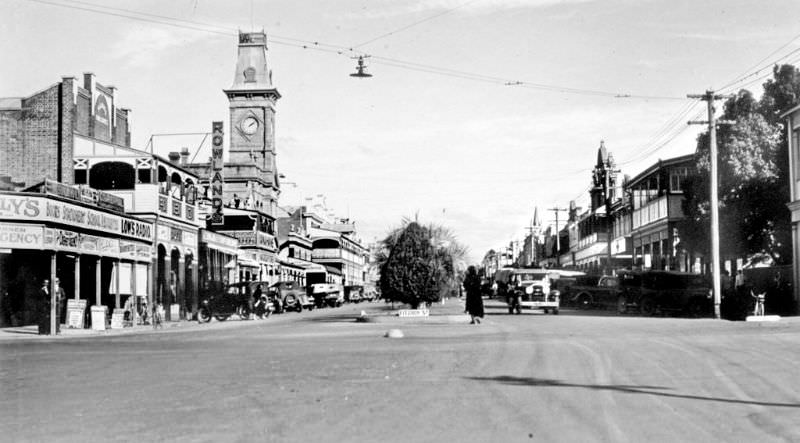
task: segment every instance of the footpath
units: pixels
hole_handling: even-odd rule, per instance
[[[155,334],[197,330],[208,330],[233,328],[255,323],[281,321],[283,316],[274,314],[267,319],[243,321],[235,317],[223,322],[215,321],[203,324],[193,320],[185,320],[174,322],[164,322],[162,327],[154,329],[152,325],[138,325],[130,327],[100,330],[94,330],[90,328],[68,328],[62,324],[59,335],[39,335],[37,325],[0,328],[0,343],[19,341],[61,340],[121,336],[141,334]],[[469,323],[471,319],[464,311],[464,299],[450,298],[441,303],[436,303],[427,308],[429,314],[423,317],[420,312],[413,312],[409,306],[398,303],[394,304],[382,302],[365,303],[346,306],[354,311],[346,314],[353,321],[373,323],[404,324],[436,324]],[[400,316],[402,310],[408,316]],[[286,321],[293,316],[287,314]]]

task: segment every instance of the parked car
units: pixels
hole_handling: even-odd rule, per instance
[[[206,292],[201,300],[197,316],[198,322],[202,323],[209,322],[213,316],[219,321],[224,321],[234,314],[238,315],[242,320],[248,320],[252,311],[253,301],[253,294],[254,288],[251,282],[242,282],[227,285],[221,290],[216,290],[212,289]]]
[[[297,281],[282,281],[275,283],[268,288],[272,298],[280,301],[280,308],[279,312],[296,310],[294,311],[301,312],[304,308],[310,310],[314,308],[314,300],[313,296],[309,296],[304,288]]]
[[[620,299],[618,303],[619,310],[623,312],[633,307],[637,308],[642,315],[652,315],[658,313],[676,312],[683,313],[696,317],[709,315],[713,308],[712,291],[710,283],[705,276],[698,274],[686,273],[671,271],[645,271],[641,272],[627,272],[620,275]]]
[[[358,303],[362,301],[362,296],[360,291],[358,290],[348,290],[346,300],[351,303]]]
[[[343,292],[339,286],[340,285],[329,283],[316,283],[311,285],[311,292],[319,307],[325,305],[332,307],[339,307],[345,302]]]
[[[575,304],[579,309],[588,309],[594,307],[616,306],[621,291],[620,286],[620,279],[616,276],[583,276],[576,278],[574,283],[568,287],[569,301]]]

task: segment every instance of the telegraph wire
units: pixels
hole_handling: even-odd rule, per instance
[[[439,13],[410,24],[395,30],[383,34],[359,44],[352,47],[354,49],[367,45],[381,39],[403,31],[415,26],[442,16],[449,13],[466,6],[477,1],[478,0],[472,0],[458,6],[451,8]]]
[[[783,57],[760,68],[751,73],[747,73],[754,69],[759,67],[762,63],[781,51],[786,48],[800,38],[800,34],[797,34],[784,44],[748,68],[740,75],[719,89],[721,91],[733,86],[737,83],[741,82],[750,77],[758,74],[765,69],[773,65],[782,59],[787,57],[793,53],[797,52],[800,48],[792,51]]]
[[[637,95],[625,93],[576,88],[530,82],[517,81],[480,74],[472,73],[393,59],[391,58],[372,55],[373,60],[398,68],[432,73],[475,81],[486,81],[552,92],[600,96],[614,98],[622,98],[664,100],[686,100],[686,97],[674,97]],[[236,34],[234,29],[206,23],[179,19],[166,16],[139,12],[121,8],[99,5],[94,3],[77,0],[66,0],[75,4],[69,4],[54,1],[42,0],[27,0],[37,3],[79,10],[118,17],[198,31],[223,35]],[[365,55],[362,51],[358,51],[354,48],[327,44],[316,41],[303,40],[273,35],[268,41],[281,45],[289,46],[340,55],[359,53]],[[83,7],[76,4],[86,5],[107,10]]]

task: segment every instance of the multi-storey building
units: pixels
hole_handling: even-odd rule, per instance
[[[683,197],[682,185],[693,165],[693,153],[671,159],[660,160],[627,182],[625,192],[631,196],[631,231],[634,266],[646,269],[692,271],[689,254],[678,247],[680,240],[675,224],[684,217],[681,204]]]
[[[276,102],[281,96],[272,83],[272,74],[267,62],[267,35],[263,32],[239,33],[237,58],[232,86],[224,91],[229,101],[229,158],[220,171],[223,181],[224,218],[220,224],[213,224],[210,219],[206,220],[206,227],[211,230],[229,235],[238,239],[240,250],[238,262],[240,269],[238,278],[242,280],[261,280],[274,281],[280,278],[281,272],[275,235],[275,222],[277,211],[277,201],[280,189],[276,164],[275,125]],[[186,164],[187,168],[199,176],[203,190],[204,202],[211,198],[211,178],[216,171],[213,162]],[[211,208],[204,208],[204,216],[208,215]]]
[[[791,225],[793,258],[792,262],[793,274],[793,304],[792,308],[795,314],[800,310],[800,105],[789,110],[781,116],[786,119],[786,127],[789,152],[789,170],[790,192],[790,200],[787,205],[791,213]]]
[[[18,191],[25,187],[34,192],[8,192],[0,198],[0,236],[0,292],[3,324],[31,323],[37,315],[30,302],[44,278],[53,282],[57,276],[68,298],[88,304],[117,308],[131,295],[146,297],[153,294],[153,275],[152,244],[157,232],[153,222],[126,215],[122,199],[95,189],[133,183],[137,176],[116,177],[114,168],[104,169],[107,165],[98,165],[90,180],[88,157],[103,149],[129,151],[128,111],[118,106],[115,87],[98,84],[93,74],[86,73],[81,84],[72,77],[63,77],[61,81],[28,97],[0,99],[0,173],[7,188]],[[155,176],[153,169],[148,167],[148,174]]]

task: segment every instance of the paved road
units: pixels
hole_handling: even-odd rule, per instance
[[[604,313],[562,310],[561,315],[505,315],[501,306],[488,301],[488,315],[483,324],[402,324],[405,339],[383,338],[391,323],[352,323],[354,314],[375,304],[276,316],[257,322],[229,322],[163,333],[60,340],[0,341],[0,441],[302,441],[432,442],[539,441],[668,442],[800,441],[800,384],[797,377],[800,352],[800,319],[764,325],[697,319],[621,317]]]

